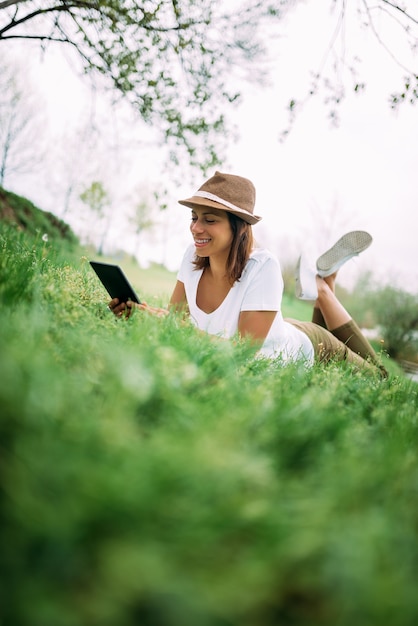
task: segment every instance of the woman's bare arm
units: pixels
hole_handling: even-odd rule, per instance
[[[187,300],[185,290],[184,283],[178,280],[177,281],[170,299],[170,307],[177,311],[184,311],[186,312],[188,308],[187,304]]]
[[[272,325],[277,313],[276,311],[242,311],[239,316],[238,329],[240,337],[251,339],[255,344],[260,345],[264,342]]]

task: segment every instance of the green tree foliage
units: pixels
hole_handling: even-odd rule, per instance
[[[371,273],[367,272],[360,277],[352,293],[346,295],[343,301],[360,325],[370,328],[378,327],[385,352],[395,359],[409,359],[414,361],[418,360],[418,295],[404,290],[396,285],[382,285],[376,282]]]
[[[396,287],[388,286],[376,291],[369,297],[375,313],[377,323],[380,327],[385,344],[385,348],[389,355],[394,358],[417,358],[418,354],[418,296],[404,291]]]
[[[240,98],[234,79],[242,66],[260,52],[260,29],[266,18],[280,17],[282,7],[288,4],[287,0],[258,1],[221,7],[217,0],[163,0],[159,2],[148,0],[143,2],[106,0],[48,0],[41,4],[35,1],[0,0],[0,42],[4,42],[14,39],[38,40],[44,46],[53,42],[69,46],[77,52],[86,72],[102,75],[110,85],[131,102],[146,122],[154,125],[169,144],[186,148],[190,161],[208,167],[218,162],[213,136],[224,134],[224,108]],[[201,144],[198,137],[204,137],[205,158],[196,152]]]
[[[260,55],[267,27],[283,16],[286,10],[298,4],[297,0],[262,0],[222,3],[217,0],[148,0],[143,2],[108,0],[50,0],[40,3],[36,0],[0,0],[0,42],[22,39],[39,41],[43,47],[51,43],[65,45],[76,52],[85,72],[105,79],[105,84],[113,88],[134,106],[144,120],[158,129],[163,140],[172,148],[171,157],[177,164],[184,149],[190,162],[206,170],[220,162],[221,140],[228,137],[224,111],[241,98],[237,80],[247,74],[253,83],[261,77],[260,67],[252,64]],[[381,59],[395,62],[402,77],[401,87],[390,95],[391,106],[395,107],[404,102],[414,103],[418,96],[418,70],[401,56],[397,42],[402,41],[408,49],[415,51],[418,32],[418,18],[413,0],[401,4],[388,0],[347,2],[343,0],[329,0],[328,5],[335,20],[328,37],[318,28],[324,47],[324,61],[319,68],[311,68],[312,79],[305,98],[289,97],[289,111],[291,122],[307,99],[322,92],[326,108],[334,121],[338,116],[337,110],[348,90],[359,94],[365,90],[366,82],[359,69],[357,42],[350,38],[353,24],[360,25],[369,31],[384,51]],[[307,57],[309,64],[309,50],[301,50]]]
[[[109,222],[111,214],[108,210],[108,219],[106,220],[106,212],[109,208],[111,204],[111,199],[103,184],[99,181],[93,181],[80,195],[80,200],[95,214],[94,219],[96,219],[96,215],[98,220],[102,225],[102,229],[98,248],[100,255],[103,251],[104,242],[109,228]]]
[[[103,218],[105,209],[109,204],[109,197],[102,183],[98,181],[93,181],[90,186],[85,189],[80,195],[80,199],[95,213],[97,213],[98,217]]]
[[[153,207],[147,198],[137,201],[134,207],[133,214],[130,220],[130,224],[132,225],[136,241],[134,251],[134,255],[138,254],[140,239],[141,234],[152,229],[156,223],[152,215],[153,211]]]

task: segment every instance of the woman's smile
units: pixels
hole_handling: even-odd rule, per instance
[[[200,208],[196,207],[192,212],[191,223],[190,228],[194,241],[196,252],[205,250],[203,256],[215,255],[228,253],[232,242],[232,233],[230,223],[227,215],[225,211],[214,209],[209,209],[205,207]]]
[[[196,238],[195,236],[194,240],[195,246],[198,247],[202,247],[208,244],[211,240],[210,238]]]

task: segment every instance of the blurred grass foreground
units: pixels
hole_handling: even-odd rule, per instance
[[[217,343],[180,324],[174,315],[162,320],[138,314],[128,321],[115,320],[106,307],[107,296],[73,242],[21,231],[2,222],[0,232],[0,443],[1,447],[0,624],[7,626],[271,626],[275,625],[410,626],[418,623],[417,581],[418,569],[418,468],[417,385],[394,370],[384,382],[340,366],[305,368],[253,360],[248,344]]]

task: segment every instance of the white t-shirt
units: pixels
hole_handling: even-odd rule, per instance
[[[196,270],[192,263],[195,257],[195,248],[192,244],[185,252],[177,278],[184,284],[186,296],[192,322],[200,329],[214,335],[225,338],[230,338],[237,334],[240,311],[277,311],[277,314],[258,355],[270,358],[281,357],[284,362],[302,359],[309,364],[313,363],[314,352],[312,343],[305,334],[283,319],[281,308],[283,288],[283,280],[278,260],[267,250],[259,248],[253,251],[245,267],[240,280],[236,281],[219,307],[211,313],[205,313],[196,304],[197,289],[203,270]]]

